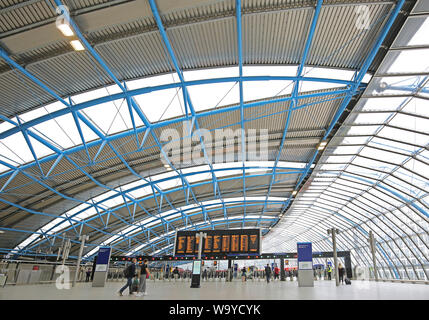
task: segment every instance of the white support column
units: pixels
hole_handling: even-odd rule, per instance
[[[378,281],[378,276],[376,263],[375,246],[375,240],[374,235],[372,231],[370,231],[369,234],[369,241],[372,257],[373,265],[373,269],[374,277],[375,281]]]
[[[328,229],[328,235],[331,234],[332,236],[333,250],[334,266],[335,276],[336,286],[339,286],[339,282],[338,263],[337,253],[336,238],[336,234],[340,233],[339,232],[339,230],[334,228],[330,228],[332,229]]]
[[[83,235],[79,237],[79,240],[81,240],[81,243],[76,266],[76,271],[74,277],[74,279],[72,285],[74,287],[77,281],[79,272],[81,259],[86,240],[89,240],[89,236],[85,235]]]

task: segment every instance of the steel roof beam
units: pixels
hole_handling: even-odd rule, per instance
[[[244,110],[243,105],[244,101],[243,90],[243,83],[242,79],[243,75],[242,38],[242,29],[241,4],[241,0],[236,0],[236,14],[237,36],[238,57],[239,79],[239,95],[240,115],[241,137],[241,145],[242,167],[242,181],[244,201],[246,200],[246,180],[244,166],[245,166],[244,162],[246,161],[245,150],[246,143],[245,139],[244,126]],[[244,227],[246,212],[246,207],[244,207],[243,219],[242,226]]]
[[[22,124],[22,128],[26,129],[52,119],[58,117],[68,114],[72,110],[81,110],[93,106],[117,100],[153,92],[180,87],[181,84],[173,83],[171,84],[154,86],[131,90],[124,92],[105,96],[70,106],[63,100],[65,104],[68,108],[61,109]],[[185,86],[191,86],[205,84],[210,84],[236,82],[240,79],[237,77],[231,77],[229,78],[223,78],[199,80],[185,82]],[[269,99],[262,101],[252,102],[243,104],[244,109],[256,107],[272,103],[278,103],[288,101],[292,99],[291,97],[283,97],[275,99]],[[211,115],[238,110],[240,108],[238,104],[235,106],[227,107],[205,111],[195,114],[196,119]],[[287,80],[294,81],[296,77],[249,76],[242,78],[242,81],[264,81]],[[171,119],[151,124],[152,129],[163,127],[182,122],[188,119],[187,117],[180,117],[176,119]],[[299,96],[298,99],[303,99],[333,95],[337,93],[343,93],[343,91],[326,91],[328,92],[310,93]],[[303,77],[298,80],[303,81],[317,82],[336,83],[338,81],[322,78],[315,78]],[[0,133],[0,140],[20,131],[15,128],[10,129]],[[354,82],[339,80],[340,84],[349,84]],[[27,75],[32,75],[21,67],[20,71]],[[363,88],[367,85],[361,85]],[[0,49],[0,56],[2,56]],[[145,130],[146,128],[140,129]]]
[[[175,70],[179,78],[182,85],[182,91],[184,96],[184,100],[185,106],[188,105],[192,116],[192,124],[196,127],[204,157],[207,164],[213,172],[213,168],[211,161],[208,157],[204,142],[199,133],[199,127],[198,122],[196,119],[196,113],[191,101],[185,82],[182,72],[170,43],[159,14],[157,6],[154,0],[149,0],[150,7],[153,15],[155,19],[164,44],[166,47],[169,55],[174,65]],[[214,196],[216,199],[218,193],[220,198],[222,198],[221,192],[218,184],[217,179],[212,171],[213,186]],[[190,127],[190,132],[192,137],[192,127]]]
[[[292,99],[289,105],[286,122],[284,129],[282,138],[278,153],[277,154],[269,188],[266,197],[268,198],[270,194],[272,186],[275,182],[276,176],[276,170],[277,164],[280,158],[290,123],[290,119],[292,111],[292,106],[296,107],[297,99],[299,92],[299,79],[303,71],[315,32],[318,19],[322,6],[323,0],[318,0],[314,12],[312,20],[306,42],[304,50],[302,56],[300,65],[298,67],[296,77],[291,95]],[[284,206],[287,207],[291,201],[291,195],[285,203]],[[262,216],[266,208],[266,204],[260,215]]]

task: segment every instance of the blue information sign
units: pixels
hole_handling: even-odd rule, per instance
[[[304,243],[297,243],[297,252],[298,268],[302,270],[307,270],[312,269],[312,243],[308,242]]]
[[[102,264],[103,265],[108,264],[110,258],[110,254],[111,248],[109,247],[99,248],[96,264],[98,265]]]

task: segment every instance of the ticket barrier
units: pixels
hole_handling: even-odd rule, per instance
[[[204,270],[202,273],[201,280],[207,282],[222,281],[226,281],[228,275],[228,271],[226,270],[208,270],[205,272]]]
[[[55,283],[57,279],[61,274],[56,272],[57,268],[60,264],[41,262],[36,263],[20,262],[0,262],[0,274],[4,275],[1,281],[4,281],[4,285],[21,285],[36,284]],[[73,279],[76,271],[76,266],[65,264],[69,272],[69,280]],[[85,273],[81,267],[79,273],[77,280],[79,282],[85,281]]]

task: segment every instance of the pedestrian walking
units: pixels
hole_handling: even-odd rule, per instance
[[[271,272],[272,271],[268,263],[265,268],[265,272],[267,283],[269,283],[270,282]]]
[[[131,296],[132,292],[132,283],[133,279],[135,276],[136,267],[135,264],[137,260],[135,259],[137,258],[133,258],[131,264],[127,266],[125,270],[124,271],[124,275],[127,280],[127,282],[118,292],[121,297],[123,292],[128,286],[129,290],[129,293]]]
[[[146,281],[148,277],[149,279],[150,274],[147,263],[149,261],[146,259],[144,259],[140,269],[140,275],[139,286],[138,291],[136,295],[137,296],[147,295],[146,286]]]

